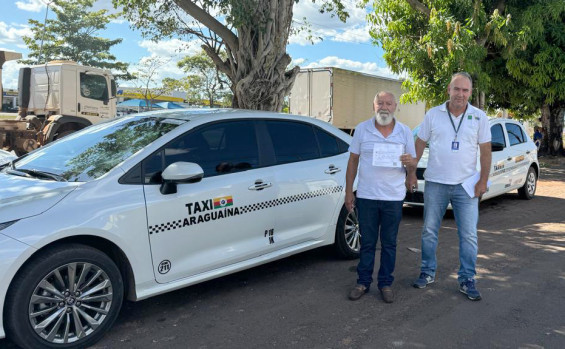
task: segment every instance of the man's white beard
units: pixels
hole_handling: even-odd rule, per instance
[[[376,112],[375,115],[376,122],[381,126],[386,126],[390,124],[393,120],[394,116],[394,114],[382,111],[378,112]]]

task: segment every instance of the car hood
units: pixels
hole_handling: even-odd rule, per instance
[[[53,206],[82,183],[76,183],[49,181],[4,174],[0,174],[0,223],[16,220],[40,214],[44,212]]]

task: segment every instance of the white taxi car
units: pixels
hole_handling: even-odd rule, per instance
[[[540,172],[536,146],[520,123],[511,119],[495,118],[489,120],[492,137],[492,159],[489,177],[490,185],[487,192],[482,196],[481,200],[485,200],[517,189],[520,197],[528,200],[534,197]],[[428,148],[426,148],[418,164],[417,172],[418,188],[413,194],[408,192],[405,200],[406,204],[418,206],[424,205],[424,192],[425,188],[424,173],[427,165],[428,153]],[[477,159],[477,171],[481,165]]]
[[[0,171],[0,338],[7,336],[22,347],[86,347],[97,341],[111,326],[117,316],[124,298],[139,300],[248,268],[320,246],[334,244],[338,253],[345,258],[357,258],[359,250],[359,235],[355,216],[344,209],[344,188],[350,136],[328,124],[311,118],[256,111],[184,109],[153,112],[124,117],[86,128],[4,165]]]

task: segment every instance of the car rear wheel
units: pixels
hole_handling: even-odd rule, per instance
[[[107,255],[96,249],[81,244],[65,244],[45,251],[33,259],[19,271],[11,286],[7,297],[5,317],[8,337],[23,348],[82,348],[90,346],[100,339],[111,326],[117,317],[123,300],[124,288],[122,278],[118,267]]]
[[[524,184],[521,188],[518,189],[519,196],[524,199],[528,200],[533,199],[537,186],[537,179],[536,172],[533,167],[529,167],[527,175],[526,180]]]
[[[356,207],[351,213],[344,206],[341,210],[337,225],[336,227],[335,246],[337,254],[342,258],[349,259],[354,259],[359,258],[360,246],[360,237],[357,211]]]

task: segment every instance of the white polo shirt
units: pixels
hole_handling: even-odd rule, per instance
[[[414,139],[410,128],[395,119],[395,124],[392,132],[386,139],[375,126],[375,118],[373,117],[357,125],[349,150],[352,153],[360,155],[358,175],[358,185],[356,195],[359,198],[390,201],[400,201],[404,199],[406,193],[405,182],[406,172],[404,167],[391,167],[373,166],[373,153],[375,145],[392,144],[399,144],[403,146],[403,153],[407,153],[415,157],[415,152]]]
[[[418,133],[420,139],[429,143],[429,155],[427,167],[424,174],[425,180],[438,183],[453,185],[462,183],[467,179],[475,174],[477,170],[477,159],[479,152],[479,144],[491,142],[491,132],[487,116],[483,111],[468,104],[466,112],[457,116],[451,115],[453,126],[449,119],[448,111],[445,103],[428,111]],[[456,151],[452,151],[452,143],[455,139],[456,134],[453,124],[457,129],[461,121],[461,125],[456,137],[460,148]]]

